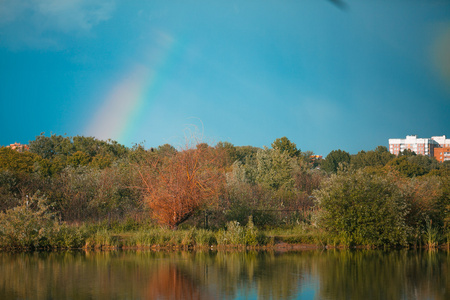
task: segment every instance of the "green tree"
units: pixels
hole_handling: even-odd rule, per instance
[[[48,176],[54,176],[60,173],[67,165],[67,156],[63,155],[55,155],[52,160],[48,159],[42,158],[38,160],[38,164],[37,169],[40,175],[45,177]]]
[[[169,157],[177,153],[177,152],[176,148],[169,144],[159,145],[156,151],[159,156],[162,156]]]
[[[129,150],[125,146],[121,145],[115,141],[110,140],[106,141],[98,140],[93,137],[89,137],[79,136],[71,137],[52,134],[48,137],[43,134],[37,136],[35,140],[29,142],[29,148],[31,152],[39,155],[43,158],[52,160],[56,156],[61,155],[66,156],[70,156],[79,151],[86,153],[88,156],[93,157],[99,154],[104,155],[110,155],[115,158],[120,158],[125,157]]]
[[[438,170],[441,166],[441,164],[437,161],[435,157],[431,157],[424,155],[418,155],[414,156],[408,157],[409,162],[418,166],[424,169],[427,173],[433,170]]]
[[[45,199],[38,196],[26,198],[22,204],[14,208],[6,210],[5,212],[0,212],[0,245],[15,248],[34,248],[46,246],[46,241],[53,231],[56,225],[53,220],[53,216],[45,203]]]
[[[245,164],[249,163],[255,159],[257,153],[261,148],[250,146],[238,146],[236,147],[236,151],[237,161],[238,159],[241,163]]]
[[[72,138],[73,147],[75,151],[79,151],[83,152],[87,154],[91,157],[101,154],[102,155],[109,155],[115,158],[120,158],[124,157],[127,153],[128,149],[124,146],[115,141],[109,140],[105,141],[97,139],[93,137],[76,136]]]
[[[4,211],[17,205],[21,198],[21,187],[20,183],[21,183],[20,177],[16,174],[9,170],[0,170],[0,211]]]
[[[278,138],[271,144],[273,149],[276,149],[281,151],[282,152],[286,152],[289,156],[294,157],[298,157],[301,153],[300,149],[297,149],[297,148],[296,144],[291,142],[287,137],[281,137],[283,138]]]
[[[97,154],[97,155],[93,157],[91,163],[90,161],[90,166],[95,168],[104,169],[111,166],[113,159],[109,154],[104,155],[100,154]]]
[[[265,148],[257,152],[256,163],[256,181],[264,187],[275,190],[283,187],[289,189],[293,188],[294,181],[292,174],[295,164],[295,162],[287,152],[276,148],[272,149]]]
[[[52,134],[48,137],[42,133],[39,137],[38,135],[35,140],[29,142],[29,148],[30,152],[35,153],[46,159],[52,159],[54,156],[62,154],[63,155],[69,155],[74,152],[75,149],[69,137],[65,137],[58,135]]]
[[[405,156],[409,157],[412,156],[416,156],[416,153],[413,151],[409,149],[405,149],[405,150],[399,152],[398,157]]]
[[[340,172],[331,176],[329,180],[325,181],[321,188],[314,193],[317,199],[318,206],[321,210],[320,226],[334,238],[347,245],[373,245],[377,246],[388,245],[406,245],[408,229],[405,219],[408,212],[406,202],[391,176],[381,176],[369,174],[361,170],[348,173]]]
[[[350,154],[345,151],[338,149],[340,150],[335,150],[331,151],[323,161],[321,165],[322,169],[323,169],[328,172],[336,173],[340,164],[349,164],[351,159]]]
[[[385,166],[388,162],[396,157],[395,155],[391,154],[385,146],[379,146],[374,150],[366,152],[361,150],[358,154],[351,156],[351,164],[353,168],[362,168],[370,166],[373,167],[381,166]]]
[[[298,167],[297,160],[289,156],[287,152],[283,152],[277,149],[269,149],[265,146],[264,149],[259,149],[254,159],[248,161],[244,164],[237,160],[233,165],[233,178],[238,181],[253,184],[258,184],[265,188],[273,190],[277,190],[281,187],[290,189],[294,186],[293,170]]]
[[[0,147],[0,170],[9,170],[14,172],[23,173],[30,173],[34,171],[34,163],[40,158],[36,155],[27,151],[23,152],[19,152],[12,149],[8,147]]]
[[[234,162],[238,160],[238,156],[236,147],[231,143],[227,142],[218,142],[215,147],[215,148],[219,150],[223,150],[225,154],[225,159],[224,164],[227,166],[231,166]]]
[[[68,157],[67,161],[69,165],[76,167],[81,166],[87,166],[90,162],[91,157],[86,153],[81,151],[77,151]]]
[[[397,171],[404,176],[409,177],[421,176],[427,173],[428,172],[425,168],[410,160],[410,158],[414,158],[416,156],[412,156],[404,155],[393,159],[386,165],[390,168],[392,168]]]

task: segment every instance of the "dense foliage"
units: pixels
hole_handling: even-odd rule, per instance
[[[339,149],[330,152],[325,159],[319,159],[310,151],[303,152],[285,136],[276,140],[268,147],[236,146],[227,142],[220,142],[213,146],[201,142],[180,150],[168,144],[149,149],[139,145],[129,148],[112,141],[101,141],[91,137],[46,136],[42,134],[29,143],[29,151],[19,152],[6,147],[0,147],[0,209],[3,228],[26,228],[15,224],[27,224],[31,227],[22,233],[0,232],[2,244],[15,244],[42,245],[68,230],[67,225],[89,223],[107,223],[160,224],[174,229],[180,226],[221,229],[232,224],[269,229],[282,226],[292,228],[300,225],[302,236],[316,235],[315,242],[351,245],[411,245],[426,244],[433,246],[447,242],[450,237],[450,165],[428,157],[406,152],[398,156],[391,155],[386,147],[380,146],[373,150],[352,155]],[[30,207],[24,204],[34,197],[39,197],[45,205],[45,210],[40,210],[41,204]],[[13,239],[15,233],[27,238]]]
[[[153,215],[160,223],[168,225],[174,229],[190,217],[201,207],[216,200],[222,189],[224,178],[223,172],[221,172],[221,163],[222,151],[205,145],[198,145],[193,149],[186,149],[162,157],[158,156],[150,157],[146,163],[143,163],[140,169],[140,173],[144,186],[144,200],[152,210]]]
[[[392,175],[388,174],[382,176],[378,174],[369,174],[363,170],[352,172],[333,174],[315,194],[318,200],[318,205],[322,210],[320,218],[321,226],[344,244],[369,245],[379,246],[384,245],[406,245],[409,230],[406,220],[408,209],[407,202],[393,180]]]

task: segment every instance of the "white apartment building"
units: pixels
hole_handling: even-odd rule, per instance
[[[445,135],[441,136],[434,136],[430,138],[432,139],[438,143],[440,147],[444,148],[445,147],[450,147],[450,139],[447,139]]]
[[[409,135],[404,139],[389,139],[389,149],[390,153],[397,155],[401,152],[405,150],[410,150],[418,154],[429,156],[434,156],[434,148],[440,146],[439,142],[432,138],[436,138],[440,141],[445,139],[446,141],[445,136],[441,137],[425,138],[418,138],[417,135]]]

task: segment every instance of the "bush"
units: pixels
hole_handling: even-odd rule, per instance
[[[323,184],[321,189],[315,193],[321,213],[319,223],[322,228],[329,233],[332,238],[340,240],[344,245],[371,245],[375,246],[388,245],[406,245],[409,228],[404,220],[408,212],[406,202],[390,175],[382,176],[368,174],[361,170],[355,172],[332,174],[329,180]]]
[[[52,248],[72,249],[77,248],[81,248],[85,243],[87,233],[80,228],[75,227],[64,224],[58,226],[54,226],[53,233],[48,239],[49,244],[48,246]]]
[[[110,232],[105,229],[106,230],[100,230],[86,239],[85,247],[89,248],[90,247],[100,248],[103,246],[119,246],[118,242],[118,238]]]
[[[244,240],[246,245],[255,246],[258,244],[258,231],[256,227],[254,225],[252,215],[251,217],[250,215],[249,220],[245,228],[245,236]]]
[[[244,238],[245,234],[243,229],[238,221],[231,221],[226,224],[226,230],[219,230],[217,233],[217,241],[219,245],[240,245],[244,244]]]
[[[266,244],[267,240],[265,236],[257,230],[256,226],[255,228],[251,215],[247,224],[245,227],[242,227],[238,221],[232,221],[228,222],[226,226],[226,230],[219,230],[216,235],[217,245],[232,245],[234,246],[243,245],[253,246]]]
[[[5,212],[0,213],[0,246],[6,248],[32,248],[51,247],[50,242],[58,228],[58,224],[54,221],[53,214],[49,212],[48,208],[45,204],[45,199],[40,197],[30,197],[30,199],[25,201],[20,205]]]
[[[195,237],[195,244],[198,246],[208,246],[212,245],[217,244],[217,241],[215,236],[213,232],[209,230],[202,229],[198,229],[196,232]]]

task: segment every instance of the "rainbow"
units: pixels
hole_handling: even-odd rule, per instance
[[[438,30],[438,34],[432,46],[432,51],[434,67],[441,78],[444,85],[446,89],[450,92],[450,59],[449,55],[450,51],[450,24],[440,24]]]
[[[151,104],[156,101],[158,93],[174,66],[179,47],[174,38],[168,34],[159,31],[156,35],[156,46],[149,51],[148,58],[145,63],[135,64],[127,69],[124,75],[117,81],[113,83],[101,105],[88,124],[84,134],[104,140],[111,139],[129,146],[130,143],[139,141],[130,141],[131,136],[139,130],[145,116],[151,108]]]

